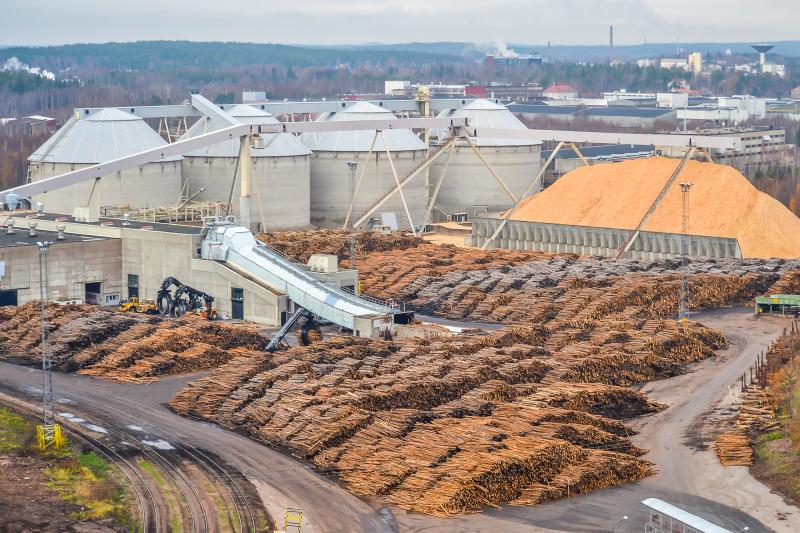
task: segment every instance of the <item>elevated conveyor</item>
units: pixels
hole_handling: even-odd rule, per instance
[[[404,315],[403,310],[384,302],[355,294],[317,276],[303,265],[283,256],[258,241],[248,229],[234,224],[232,220],[207,225],[201,248],[201,258],[209,260],[220,261],[238,271],[243,272],[258,282],[286,295],[298,306],[323,319],[354,331],[354,320],[359,317],[380,319],[388,327],[395,322],[395,316]]]

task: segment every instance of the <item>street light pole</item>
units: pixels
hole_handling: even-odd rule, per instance
[[[350,255],[351,267],[356,273],[356,277],[354,291],[358,295],[360,292],[356,261],[356,239],[353,224],[352,220],[349,228],[350,234]],[[353,206],[356,184],[356,170],[358,165],[358,161],[347,161],[346,163],[350,172],[350,182],[349,184],[350,200],[351,209],[355,207]]]
[[[628,517],[629,516],[625,515],[614,523],[612,526],[612,533],[615,533],[616,529],[616,527],[619,523],[628,519]]]
[[[686,321],[689,317],[689,309],[690,305],[689,298],[689,283],[688,279],[689,273],[689,238],[689,193],[693,183],[689,182],[679,183],[682,194],[682,224],[681,247],[682,262],[681,269],[681,281],[679,301],[678,317],[680,321]]]
[[[46,309],[48,288],[47,261],[47,254],[49,247],[52,243],[47,241],[37,242],[39,254],[39,267],[40,301],[41,307],[40,311],[41,347],[43,381],[42,400],[42,414],[43,424],[37,427],[37,442],[40,449],[44,449],[51,445],[57,448],[63,446],[65,442],[59,425],[55,423],[55,418],[53,404],[53,396],[52,375],[51,371],[52,361],[47,345],[46,322]]]

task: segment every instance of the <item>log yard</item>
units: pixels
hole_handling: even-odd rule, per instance
[[[800,354],[800,218],[733,167],[712,162],[711,149],[740,149],[737,137],[639,134],[638,144],[683,148],[681,157],[654,156],[580,166],[544,186],[550,158],[539,157],[541,142],[583,148],[568,132],[529,130],[500,102],[435,100],[422,91],[415,99],[374,102],[292,101],[217,104],[196,93],[178,105],[81,108],[30,156],[27,182],[0,192],[0,464],[13,468],[0,478],[0,524],[3,531],[379,532],[516,531],[799,532],[798,494],[787,469],[799,473],[796,362]],[[59,502],[72,530],[35,512],[11,517],[24,490],[68,492],[78,482],[88,485]],[[160,118],[195,122],[175,137],[150,126]],[[33,457],[47,464],[34,480],[26,474]]]

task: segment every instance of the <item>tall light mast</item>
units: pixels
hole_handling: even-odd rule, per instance
[[[681,278],[679,301],[678,317],[680,321],[684,321],[688,320],[689,314],[689,284],[688,280],[689,272],[689,255],[690,251],[689,224],[689,193],[693,183],[689,182],[679,183],[682,195],[682,218],[681,253],[682,257]]]

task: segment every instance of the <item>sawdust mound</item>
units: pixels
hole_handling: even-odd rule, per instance
[[[745,258],[800,258],[800,220],[778,201],[754,188],[744,176],[732,167],[690,160],[643,230],[658,232],[682,233],[682,203],[679,182],[693,182],[690,197],[689,233],[694,235],[717,236],[737,238]],[[524,201],[514,218],[518,220],[611,228],[634,229],[647,211],[679,163],[677,159],[656,157],[580,168],[567,174],[543,192]]]

